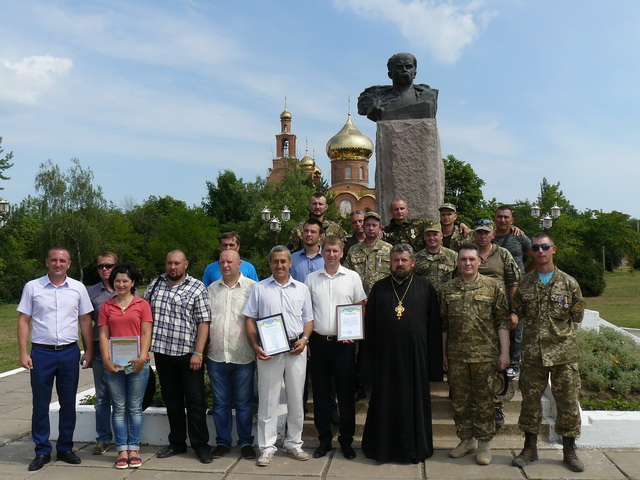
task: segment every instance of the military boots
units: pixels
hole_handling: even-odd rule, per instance
[[[583,462],[578,459],[576,451],[575,438],[562,436],[563,450],[563,461],[568,467],[570,471],[577,472],[584,472],[584,466]]]
[[[538,460],[537,445],[537,434],[525,432],[525,440],[524,447],[520,454],[512,460],[512,466],[523,467],[527,465],[532,461]]]

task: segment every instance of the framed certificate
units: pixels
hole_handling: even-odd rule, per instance
[[[360,302],[359,304],[339,305],[336,308],[337,340],[341,341],[348,340],[360,340],[364,339],[364,329],[363,306]]]
[[[278,314],[256,320],[256,324],[259,335],[261,346],[265,353],[270,356],[290,351],[290,347],[289,340],[282,314]]]
[[[111,360],[117,365],[123,367],[129,363],[132,360],[139,357],[140,353],[140,338],[136,336],[129,337],[110,337],[109,342]]]

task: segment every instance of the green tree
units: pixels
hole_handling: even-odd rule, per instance
[[[8,180],[11,178],[4,175],[4,172],[13,166],[13,163],[11,163],[13,156],[13,152],[8,152],[4,157],[0,157],[0,180]],[[3,152],[2,143],[3,137],[0,137],[0,154],[1,156]],[[0,186],[0,190],[3,190],[4,188]]]
[[[203,200],[202,205],[207,215],[218,219],[221,224],[232,224],[249,220],[252,212],[252,207],[259,198],[259,192],[261,187],[260,182],[252,183],[244,183],[243,180],[236,177],[235,173],[229,170],[219,173],[216,183],[206,181],[207,193],[207,197]]]
[[[486,183],[476,174],[471,165],[458,159],[452,155],[449,155],[443,159],[445,172],[445,197],[444,201],[456,205],[459,217],[467,221],[471,221],[484,216],[483,206],[484,202],[482,188]]]

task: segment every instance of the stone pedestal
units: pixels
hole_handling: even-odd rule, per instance
[[[398,198],[404,199],[409,207],[409,218],[439,218],[438,208],[443,202],[444,197],[445,179],[440,143],[436,119],[393,120],[377,121],[375,186],[378,211],[386,225],[390,220],[389,206],[392,200]]]

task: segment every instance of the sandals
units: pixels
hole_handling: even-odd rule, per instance
[[[137,468],[141,466],[142,465],[142,461],[140,457],[139,456],[139,451],[135,450],[130,450],[129,453],[128,464],[130,468]]]
[[[129,458],[126,456],[122,457],[118,457],[115,462],[115,468],[118,469],[127,469],[129,466]],[[123,450],[124,451],[118,452],[120,454],[125,453],[126,455],[127,451]]]

